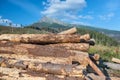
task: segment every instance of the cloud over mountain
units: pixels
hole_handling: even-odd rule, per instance
[[[77,14],[85,7],[86,7],[86,1],[84,0],[75,0],[77,1],[71,0],[47,0],[47,2],[43,2],[43,5],[45,5],[44,11],[41,12],[42,14],[47,16],[50,17],[55,17],[60,18],[58,17],[62,18],[77,19],[78,19],[76,15]]]

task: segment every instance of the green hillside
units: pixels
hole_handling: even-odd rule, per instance
[[[32,34],[43,33],[50,33],[44,30],[40,30],[29,28],[20,28],[14,27],[4,26],[0,25],[0,34],[11,34],[9,33],[14,34],[30,34],[34,33]]]
[[[111,37],[115,39],[120,42],[120,31],[110,30],[98,28],[89,26],[81,25],[74,25],[77,27],[86,29],[93,30],[99,32],[103,34],[107,34],[106,35]]]
[[[95,39],[96,40],[96,44],[100,44],[108,46],[116,46],[120,44],[114,39],[106,35],[101,33],[94,30],[87,29],[83,28],[77,28],[78,30],[78,34],[84,34],[89,33],[91,37]]]

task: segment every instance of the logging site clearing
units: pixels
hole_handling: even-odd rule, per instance
[[[107,47],[103,49],[100,45],[95,45],[95,41],[89,34],[79,35],[81,34],[76,34],[77,30],[75,27],[68,30],[59,33],[53,34],[54,33],[46,34],[1,34],[0,37],[0,80],[120,80],[120,60],[117,55],[120,53],[119,48],[118,49],[114,49],[116,54],[106,53],[106,52],[111,51],[113,51],[108,49]],[[110,56],[106,57],[103,55],[107,55],[110,54]],[[114,56],[111,55],[116,55]]]

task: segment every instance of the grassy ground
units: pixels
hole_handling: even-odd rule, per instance
[[[94,45],[96,46],[91,46],[89,52],[90,53],[95,54],[95,53],[100,55],[100,56],[103,60],[110,61],[111,61],[112,57],[114,57],[120,59],[120,46],[117,47],[111,46],[110,47],[101,45]]]
[[[91,46],[89,50],[89,53],[94,54],[99,54],[101,58],[102,61],[107,61],[111,62],[112,57],[114,57],[120,59],[120,46],[116,47],[110,46],[111,47],[100,45],[94,45],[96,46]],[[104,69],[108,71],[106,72],[108,73],[104,72],[106,76],[120,77],[120,71],[118,70],[108,69]],[[101,66],[100,64],[99,66]]]

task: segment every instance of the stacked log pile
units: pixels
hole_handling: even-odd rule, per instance
[[[88,65],[91,66],[98,76],[103,78],[104,77],[105,77],[101,70],[99,69],[93,61],[94,60],[95,61],[99,59],[99,55],[94,55],[90,56],[88,53],[91,43],[94,44],[94,43],[95,42],[90,40],[90,35],[88,34],[83,35],[75,34],[74,33],[76,32],[76,28],[72,28],[72,29],[56,34],[1,34],[0,37],[0,79],[7,80],[90,80],[85,73]]]

